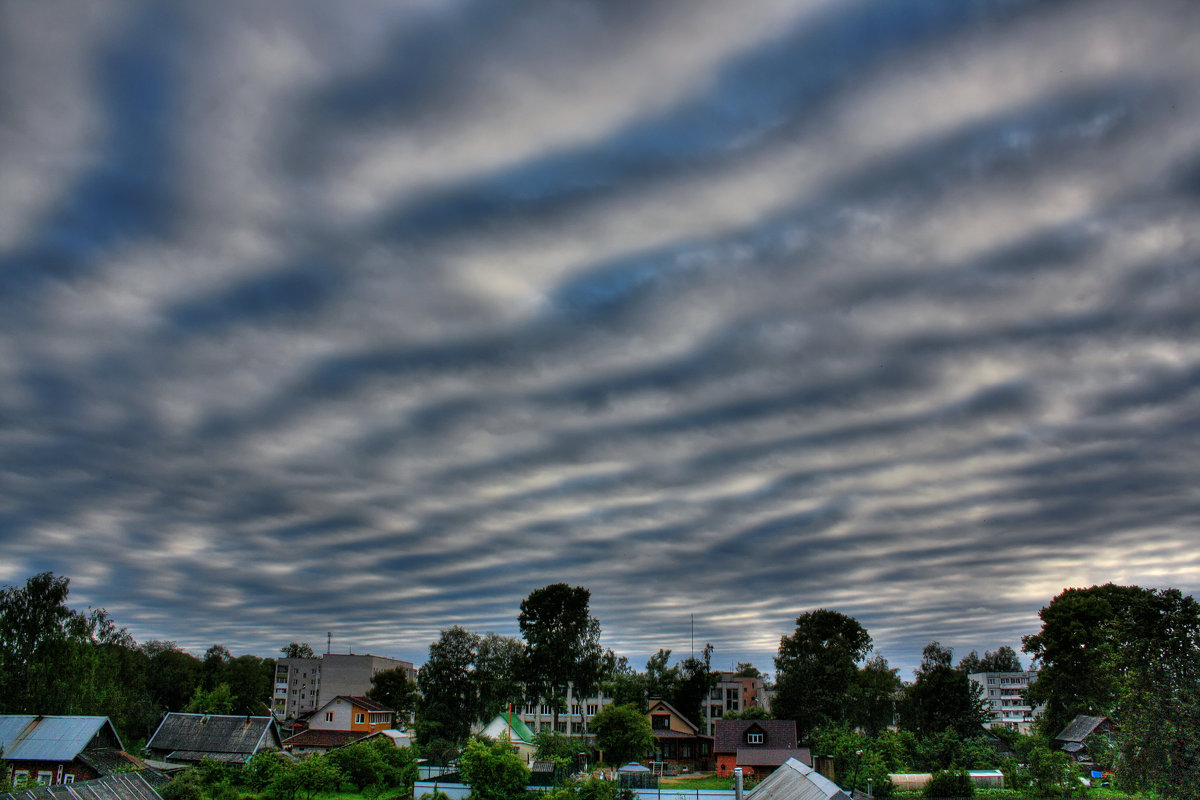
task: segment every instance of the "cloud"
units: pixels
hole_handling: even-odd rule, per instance
[[[0,581],[48,568],[72,577],[73,599],[105,607],[137,636],[270,654],[287,641],[333,637],[346,647],[421,660],[437,631],[455,624],[513,634],[521,598],[555,580],[589,586],[607,643],[639,665],[652,651],[713,641],[718,664],[751,659],[764,669],[799,612],[825,606],[858,616],[890,661],[907,673],[933,638],[962,651],[993,649],[1037,630],[1036,610],[1064,587],[1111,580],[1195,591],[1196,445],[1196,133],[1200,118],[1195,4],[1092,2],[819,2],[461,3],[273,3],[234,12],[144,4],[84,14],[55,3],[0,11],[0,140],[13,155],[0,168]]]

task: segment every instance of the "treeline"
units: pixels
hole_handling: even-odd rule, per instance
[[[118,627],[104,609],[93,609],[86,613],[68,607],[69,579],[46,572],[30,577],[24,585],[0,588],[0,714],[33,713],[52,715],[101,715],[109,717],[128,746],[149,736],[165,712],[191,710],[213,713],[267,713],[263,701],[270,696],[274,673],[274,660],[250,655],[235,656],[226,648],[216,644],[198,659],[165,640],[137,644],[125,629]]]

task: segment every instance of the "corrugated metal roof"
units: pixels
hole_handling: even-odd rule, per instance
[[[104,726],[111,725],[105,716],[57,716],[5,715],[0,717],[0,740],[5,760],[27,760],[70,761],[78,755]],[[115,739],[117,735],[114,729],[111,733]]]
[[[751,790],[746,796],[746,800],[850,800],[850,796],[831,781],[812,768],[793,758],[786,762]]]
[[[273,717],[260,717],[237,715],[209,715],[172,712],[167,715],[146,745],[146,750],[153,754],[175,751],[191,751],[210,754],[215,758],[223,758],[220,754],[241,754],[244,760],[262,748],[279,748],[280,741]]]
[[[43,786],[0,795],[0,800],[161,800],[161,797],[147,779],[139,773],[122,773],[88,781],[50,786]]]

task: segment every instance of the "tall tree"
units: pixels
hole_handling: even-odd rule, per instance
[[[182,711],[200,682],[202,664],[200,660],[178,648],[173,641],[149,641],[142,644],[142,650],[148,656],[147,688],[151,701],[165,711]]]
[[[751,662],[738,662],[734,669],[734,677],[751,677],[765,679],[765,677],[758,668],[754,666]]]
[[[527,691],[531,696],[551,706],[556,730],[560,711],[564,710],[568,686],[573,684],[577,696],[586,697],[594,691],[599,682],[602,664],[602,652],[599,640],[600,624],[589,612],[590,591],[583,587],[571,587],[564,583],[557,583],[533,591],[521,604],[518,620],[520,631],[526,643],[526,652],[524,678]]]
[[[829,722],[845,722],[850,714],[849,698],[858,672],[857,664],[863,660],[871,647],[871,639],[866,630],[857,620],[833,610],[819,609],[798,616],[793,635],[782,637],[775,665],[777,674],[776,695],[772,710],[778,719],[795,719],[799,741],[806,741],[814,728]]]
[[[671,649],[660,649],[646,661],[645,681],[647,694],[650,699],[662,699],[670,701],[674,696],[678,685],[682,677],[678,666],[670,666]]]
[[[717,684],[719,676],[711,670],[711,658],[714,647],[707,643],[700,656],[689,656],[678,664],[680,679],[670,700],[671,705],[686,716],[692,722],[702,727],[705,719],[703,709],[711,691]]]
[[[647,677],[630,667],[627,657],[615,655],[612,650],[607,650],[605,654],[602,683],[603,690],[613,697],[613,705],[633,705],[645,712],[648,706],[647,697]]]
[[[924,648],[921,665],[915,672],[915,682],[907,687],[902,712],[902,720],[905,727],[922,736],[937,734],[949,728],[954,730],[958,736],[965,738],[978,736],[987,717],[986,706],[981,697],[981,687],[969,680],[966,673],[952,666],[952,651],[934,640]]]
[[[0,708],[7,712],[68,713],[69,695],[68,672],[73,645],[86,637],[87,621],[84,615],[69,608],[65,603],[69,593],[69,578],[44,572],[28,578],[23,587],[8,586],[0,591]]]
[[[505,710],[510,704],[517,705],[523,703],[524,689],[522,681],[524,669],[524,646],[520,640],[490,632],[480,637],[477,645],[474,674],[480,703],[480,719],[487,719]]]
[[[1116,713],[1119,783],[1136,792],[1152,791],[1163,797],[1200,798],[1200,603],[1175,589],[1151,592],[1126,623],[1131,629],[1128,644],[1119,657],[1125,667],[1124,688]]]
[[[418,703],[420,697],[416,683],[409,676],[407,669],[402,666],[376,672],[371,678],[371,688],[367,693],[367,697],[396,711],[396,726],[407,726]]]
[[[1038,666],[1038,680],[1027,689],[1026,697],[1032,704],[1045,706],[1040,723],[1042,732],[1052,737],[1078,714],[1107,715],[1116,708],[1123,691],[1122,652],[1137,634],[1130,622],[1135,618],[1138,607],[1147,603],[1155,592],[1140,587],[1107,585],[1066,589],[1038,613],[1043,626],[1039,633],[1025,637],[1023,648]]]
[[[850,721],[872,737],[891,726],[895,715],[896,697],[902,686],[898,669],[892,668],[881,654],[877,654],[867,660],[858,671],[850,694],[853,713]]]
[[[479,637],[463,628],[456,626],[442,632],[438,641],[431,644],[428,658],[418,674],[418,684],[422,697],[417,709],[416,727],[419,740],[425,744],[441,738],[456,743],[466,739],[470,732],[470,726],[478,718],[479,700],[473,673]]]

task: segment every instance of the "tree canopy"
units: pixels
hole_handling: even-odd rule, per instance
[[[981,697],[981,687],[971,681],[964,672],[952,666],[952,651],[935,641],[925,646],[921,664],[915,673],[915,681],[906,688],[902,713],[904,726],[921,735],[931,735],[950,728],[965,739],[978,736],[987,717],[986,706]]]
[[[471,724],[478,718],[479,702],[478,689],[474,681],[473,671],[479,637],[458,625],[441,632],[440,639],[430,645],[428,658],[418,674],[418,683],[422,697],[418,707],[416,722],[418,736],[423,743],[442,738],[452,742],[461,742],[469,736]]]
[[[573,684],[577,695],[585,697],[597,688],[601,676],[602,652],[599,640],[601,627],[589,611],[590,591],[584,587],[571,587],[563,582],[536,589],[521,603],[518,624],[526,644],[523,675],[527,694],[553,707],[555,727],[561,710],[565,710],[565,700],[568,686]]]
[[[653,749],[655,741],[651,726],[643,710],[634,705],[606,705],[593,718],[590,728],[596,736],[596,745],[602,753],[605,761],[610,764],[623,764],[629,761],[640,759]]]
[[[799,740],[805,742],[813,729],[822,724],[845,721],[850,713],[849,697],[857,675],[857,664],[865,658],[871,647],[871,639],[864,627],[855,619],[833,610],[819,609],[798,616],[793,635],[782,637],[775,663],[777,676],[776,693],[773,710],[777,718],[796,720]]]

